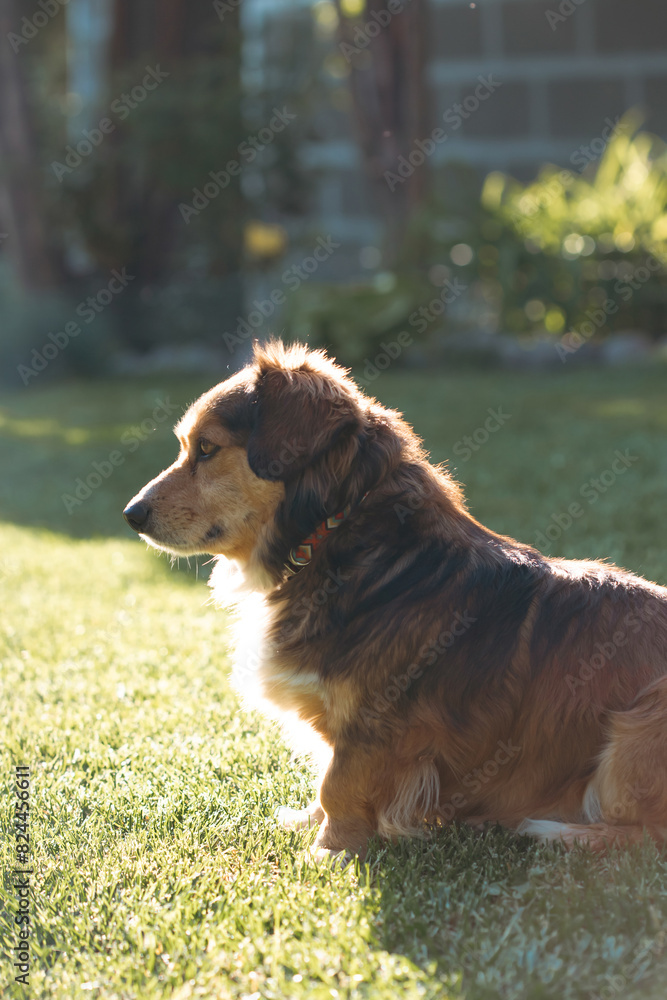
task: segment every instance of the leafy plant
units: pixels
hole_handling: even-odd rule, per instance
[[[580,172],[544,165],[535,180],[525,185],[497,171],[488,175],[480,191],[471,167],[448,168],[444,196],[425,205],[412,222],[394,274],[383,274],[365,284],[303,286],[290,305],[290,320],[296,333],[328,345],[354,363],[398,328],[408,329],[416,344],[429,353],[450,333],[476,332],[556,336],[581,329],[601,337],[617,329],[639,329],[657,336],[667,329],[667,146],[655,136],[638,131],[638,118],[630,113],[618,125],[600,161]],[[429,304],[440,294],[446,307],[429,316]],[[458,293],[449,297],[441,292],[448,285]]]
[[[592,165],[581,173],[545,165],[535,181],[525,186],[500,172],[487,176],[481,195],[481,209],[472,238],[475,254],[476,278],[501,290],[498,327],[511,332],[534,332],[541,329],[556,335],[584,323],[592,310],[603,310],[605,323],[599,324],[599,334],[615,328],[637,327],[657,334],[664,330],[667,306],[667,146],[657,137],[637,131],[637,116],[629,114],[618,125],[598,165]]]
[[[382,272],[373,280],[342,285],[311,282],[304,284],[290,302],[286,317],[291,337],[330,348],[345,361],[354,364],[363,361],[381,351],[383,342],[401,332],[409,332],[411,340],[416,340],[415,313],[419,302],[425,299],[427,292],[427,282],[414,276]]]

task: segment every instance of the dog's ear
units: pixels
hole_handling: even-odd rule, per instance
[[[305,365],[299,368],[287,368],[277,365],[259,369],[257,376],[255,425],[248,442],[248,462],[254,474],[263,479],[289,481],[326,453],[339,450],[348,454],[351,440],[361,425],[359,406],[347,387],[328,372],[317,371],[313,366]]]

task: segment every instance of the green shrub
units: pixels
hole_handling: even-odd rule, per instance
[[[580,173],[545,165],[534,182],[524,185],[500,173],[489,174],[483,187],[480,209],[469,230],[469,242],[475,252],[470,270],[487,298],[496,303],[498,327],[505,332],[559,334],[582,325],[594,310],[605,319],[597,325],[599,336],[618,328],[639,328],[655,334],[664,333],[667,307],[667,148],[661,140],[646,133],[636,133],[637,120],[631,114],[619,124],[599,162]]]
[[[363,359],[386,338],[405,328],[423,353],[435,353],[448,333],[484,332],[558,337],[588,322],[597,337],[619,329],[640,329],[659,336],[667,327],[667,147],[659,138],[637,131],[637,118],[631,114],[619,123],[600,161],[579,173],[546,165],[533,182],[524,185],[504,174],[490,173],[480,190],[471,167],[448,167],[444,197],[428,202],[412,220],[394,271],[363,284],[331,285],[308,283],[291,299],[288,319],[295,334],[328,346],[353,364]],[[449,285],[458,293],[445,298],[444,312],[431,306]]]
[[[382,272],[373,281],[343,285],[312,282],[305,283],[291,299],[286,314],[287,326],[294,339],[307,340],[310,344],[329,347],[342,359],[351,364],[356,364],[376,354],[384,341],[406,330],[415,339],[414,313],[419,301],[424,301],[427,295],[427,281],[417,276]]]

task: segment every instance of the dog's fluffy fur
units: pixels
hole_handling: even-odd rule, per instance
[[[479,824],[491,820],[544,839],[583,840],[595,848],[640,841],[646,832],[657,841],[667,838],[667,590],[606,563],[549,559],[530,547],[487,530],[467,512],[460,489],[447,472],[430,464],[417,437],[402,417],[369,398],[324,354],[277,343],[256,347],[251,365],[195,401],[176,429],[182,447],[177,461],[142,490],[127,508],[141,511],[141,535],[154,545],[179,554],[212,553],[236,564],[253,594],[248,630],[258,639],[252,648],[240,646],[238,669],[241,680],[283,718],[300,721],[312,748],[323,747],[326,762],[316,802],[302,814],[286,809],[281,818],[287,825],[319,824],[317,849],[363,853],[369,836],[415,835],[430,825],[457,819]],[[289,551],[326,518],[351,504],[351,514],[316,550],[311,562],[293,577],[285,569]],[[221,566],[212,575],[220,588]]]

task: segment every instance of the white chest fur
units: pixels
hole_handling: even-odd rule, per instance
[[[238,578],[230,577],[229,565],[217,563],[211,578],[214,600],[221,605],[229,605],[231,599],[236,606],[232,628],[232,683],[242,698],[246,708],[258,710],[279,723],[288,742],[296,754],[313,759],[319,769],[325,767],[331,752],[319,734],[306,719],[314,713],[326,711],[326,692],[318,675],[289,662],[278,650],[271,649],[267,637],[273,613],[268,607],[263,593],[244,593]]]

